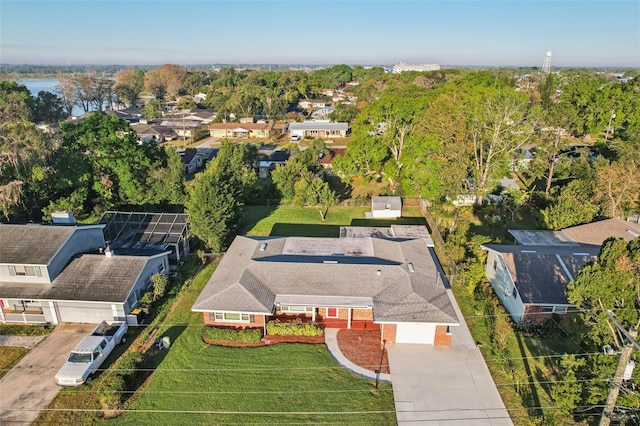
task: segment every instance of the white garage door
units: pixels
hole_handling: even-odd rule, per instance
[[[414,323],[398,323],[396,330],[396,343],[409,343],[432,344],[434,343],[436,324]]]
[[[58,304],[58,313],[60,322],[100,323],[104,320],[109,321],[113,321],[114,317],[112,309],[110,304],[67,304]]]

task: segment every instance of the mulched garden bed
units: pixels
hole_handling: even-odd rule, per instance
[[[383,373],[390,373],[386,349],[383,351],[381,345],[381,338],[380,331],[364,330],[345,330],[338,331],[337,338],[339,348],[345,357],[357,365],[372,371],[379,369]]]
[[[292,343],[315,344],[325,344],[324,336],[286,336],[270,335],[260,341],[261,342],[244,342],[222,341],[213,341],[203,337],[203,340],[206,344],[211,345],[229,347],[259,347],[282,343]]]

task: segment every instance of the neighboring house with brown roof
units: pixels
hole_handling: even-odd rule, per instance
[[[389,228],[343,227],[339,238],[275,237],[237,236],[192,307],[192,311],[203,313],[205,324],[220,326],[249,327],[260,328],[266,335],[266,324],[271,319],[313,321],[327,328],[365,329],[381,330],[381,338],[388,345],[399,343],[417,343],[448,347],[451,342],[449,327],[459,325],[452,296],[433,250],[433,245],[425,226],[394,226]]]
[[[240,139],[261,138],[268,138],[272,136],[273,132],[273,123],[211,123],[208,128],[210,132],[211,137]]]
[[[136,322],[130,311],[137,306],[140,296],[151,284],[151,275],[168,271],[168,252],[158,251],[146,256],[120,256],[112,250],[105,250],[104,225],[75,226],[71,225],[30,225],[2,224],[0,228],[0,273],[0,322],[44,323],[77,322],[95,322],[119,320]]]
[[[514,238],[517,244],[528,245],[576,245],[585,244],[601,246],[607,238],[621,238],[628,242],[640,235],[640,224],[630,220],[626,221],[621,219],[606,219],[603,220],[581,225],[565,228],[559,231],[541,230],[509,230],[509,232]]]
[[[567,301],[566,292],[568,283],[574,280],[582,267],[591,262],[595,262],[600,249],[598,245],[550,245],[546,246],[485,244],[481,247],[488,252],[485,272],[496,294],[511,317],[516,323],[528,320],[537,322],[549,319],[552,314],[565,314],[569,308],[575,307]]]

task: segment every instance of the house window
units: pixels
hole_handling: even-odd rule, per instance
[[[559,314],[563,314],[567,313],[567,306],[556,306],[554,310],[554,312]]]
[[[543,305],[541,308],[541,312],[544,313],[553,313],[554,311],[554,306],[552,305]]]
[[[280,310],[283,312],[303,313],[308,312],[312,312],[313,308],[312,307],[302,306],[297,306],[293,305],[289,306],[285,305],[280,307]]]
[[[34,276],[41,277],[42,275],[41,270],[39,266],[12,265],[9,265],[8,268],[10,276]]]
[[[158,267],[158,272],[160,273],[164,273],[165,269],[165,266],[164,261],[160,263]]]
[[[210,318],[216,321],[229,322],[251,322],[251,315],[246,313],[222,312],[215,312],[212,314],[210,314]]]
[[[327,315],[326,313],[327,318],[338,318],[338,308],[333,307],[329,307],[328,309],[327,307]]]
[[[493,264],[493,270],[496,271],[497,269],[497,261],[498,260],[494,259]]]

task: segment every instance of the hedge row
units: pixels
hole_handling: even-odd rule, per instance
[[[266,326],[268,335],[316,336],[323,336],[324,330],[314,323],[304,323],[300,321],[290,322],[281,322],[276,320],[274,321],[269,321]]]
[[[205,326],[202,331],[202,337],[207,340],[215,342],[225,342],[223,341],[232,342],[260,342],[262,336],[260,330],[256,329],[250,329],[240,330],[225,328],[220,328]]]

